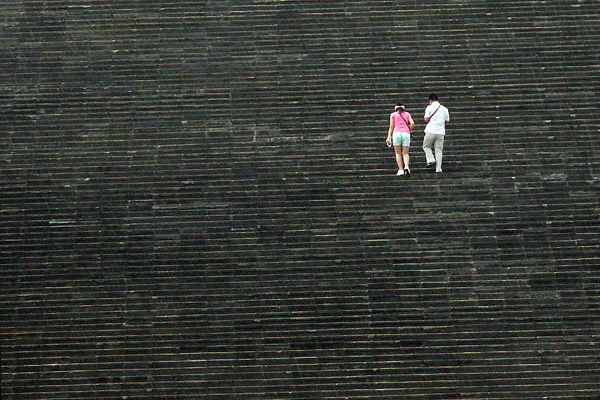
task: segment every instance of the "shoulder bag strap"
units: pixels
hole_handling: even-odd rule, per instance
[[[432,114],[429,118],[430,120],[428,121],[431,121],[431,119],[439,109],[441,106],[441,104]]]
[[[400,116],[405,123],[409,130],[410,132],[410,127],[408,121],[403,117],[401,113],[400,112]]]

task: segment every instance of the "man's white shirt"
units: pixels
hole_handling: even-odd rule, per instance
[[[440,102],[435,101],[425,109],[425,117],[430,119],[425,128],[425,133],[428,133],[441,135],[445,135],[445,121],[449,121],[449,114],[448,109],[439,103]]]

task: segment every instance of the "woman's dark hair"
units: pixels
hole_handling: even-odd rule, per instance
[[[436,101],[440,100],[439,99],[437,95],[433,93],[429,96],[429,100]]]
[[[402,103],[397,103],[395,107],[395,111],[397,111],[401,112],[405,111],[406,108],[405,107]]]

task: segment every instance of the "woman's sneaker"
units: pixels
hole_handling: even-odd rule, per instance
[[[411,172],[409,168],[407,166],[404,171],[405,175],[410,176]]]
[[[405,174],[404,170],[400,169],[399,169],[397,173],[397,176],[403,176]]]

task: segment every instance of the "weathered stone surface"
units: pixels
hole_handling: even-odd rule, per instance
[[[174,1],[3,0],[0,18],[0,213],[2,397],[8,399],[399,399],[598,399],[600,309],[600,173],[598,108],[600,3],[590,0],[401,2],[360,0],[336,1]],[[422,115],[429,93],[435,91],[451,111],[442,177],[423,168]],[[403,100],[416,121],[411,179],[396,178],[393,155],[384,142],[392,105]]]

